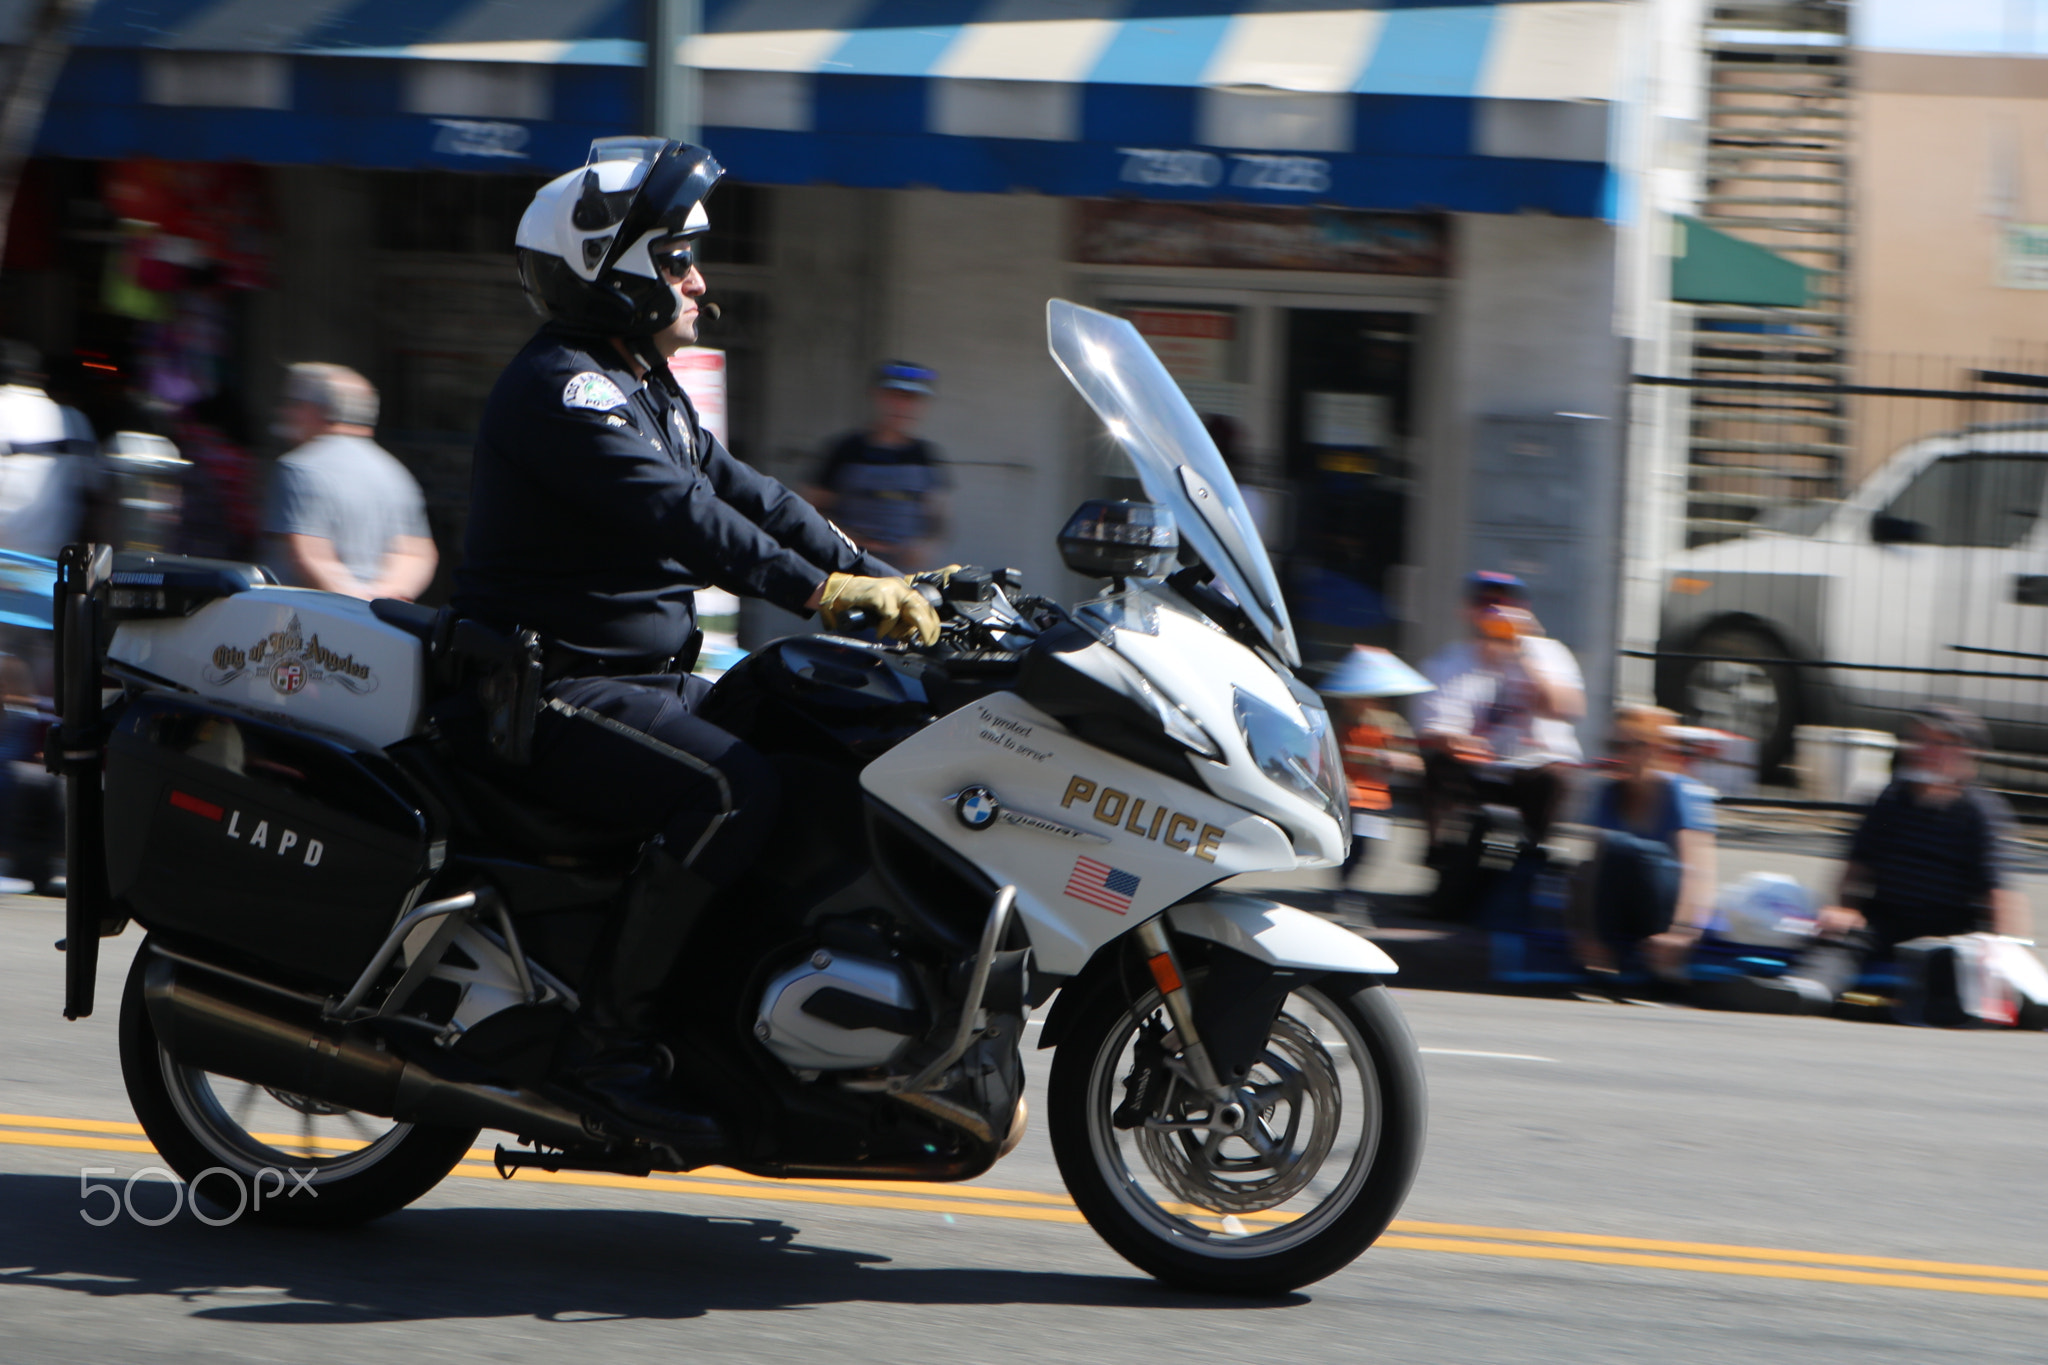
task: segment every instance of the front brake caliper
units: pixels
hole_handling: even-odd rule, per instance
[[[1167,1029],[1164,1023],[1155,1016],[1146,1021],[1133,1045],[1133,1066],[1124,1081],[1125,1097],[1111,1116],[1112,1125],[1119,1130],[1136,1129],[1154,1115],[1155,1104],[1163,1099],[1170,1086],[1166,1049],[1164,1045]]]

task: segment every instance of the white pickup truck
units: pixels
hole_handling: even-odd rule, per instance
[[[1928,701],[1950,701],[1985,716],[2001,749],[2048,751],[2048,530],[2043,515],[2048,489],[2048,426],[1972,429],[1923,438],[1901,449],[1843,501],[1791,507],[1747,536],[1690,550],[1671,563],[1665,577],[1657,687],[1660,702],[1705,724],[1753,736],[1766,773],[1788,758],[1795,725],[1824,724],[1893,729],[1904,710]]]

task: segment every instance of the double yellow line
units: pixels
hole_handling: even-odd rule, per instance
[[[1404,1220],[1397,1220],[1376,1245],[1382,1248],[2017,1298],[2048,1299],[2048,1270],[1928,1260]],[[520,1178],[546,1184],[903,1211],[1069,1224],[1086,1222],[1064,1194],[913,1182],[767,1179],[721,1168],[708,1168],[685,1175],[658,1175],[642,1178],[596,1172],[522,1170]],[[135,1123],[0,1113],[0,1145],[153,1154],[155,1150]],[[453,1171],[462,1177],[497,1180],[491,1151],[475,1147]],[[305,1151],[297,1134],[255,1134],[284,1151]],[[360,1142],[315,1137],[313,1146],[328,1152],[353,1150]],[[1272,1215],[1250,1215],[1245,1223],[1271,1225],[1285,1219]]]

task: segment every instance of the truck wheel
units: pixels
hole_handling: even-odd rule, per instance
[[[1692,723],[1749,737],[1758,745],[1758,775],[1767,780],[1777,776],[1791,758],[1794,728],[1800,723],[1798,669],[1788,661],[1791,656],[1774,637],[1757,628],[1731,625],[1709,629],[1687,653],[1736,656],[1722,661],[1689,660],[1682,670],[1674,707]]]

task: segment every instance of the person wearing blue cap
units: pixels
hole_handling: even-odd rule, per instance
[[[1584,679],[1568,647],[1546,635],[1528,606],[1527,587],[1513,574],[1481,570],[1467,580],[1466,611],[1471,637],[1447,645],[1424,664],[1423,673],[1436,689],[1425,698],[1416,722],[1425,763],[1424,802],[1434,865],[1443,866],[1443,852],[1436,847],[1448,831],[1448,816],[1485,800],[1511,805],[1521,813],[1528,848],[1539,850],[1565,794],[1563,770],[1583,757],[1574,723],[1584,714]]]
[[[916,435],[935,388],[936,374],[924,366],[892,360],[877,367],[872,388],[873,419],[868,427],[844,436],[832,446],[815,485],[804,491],[815,506],[828,513],[858,547],[907,571],[934,566],[937,547],[946,530],[946,495],[951,483],[946,466],[934,446]]]

